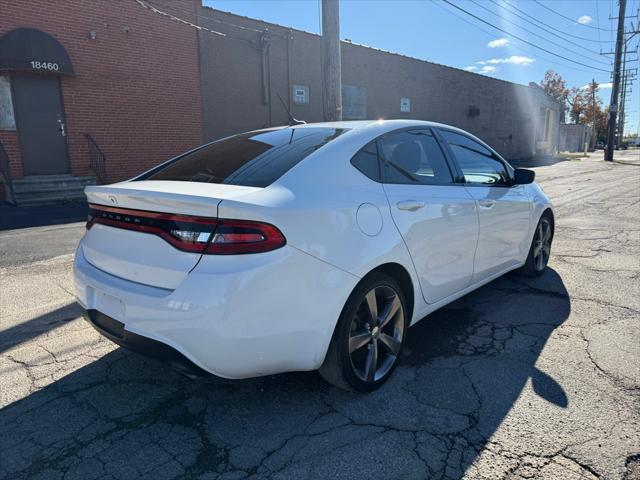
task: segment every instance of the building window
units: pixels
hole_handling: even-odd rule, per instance
[[[400,111],[404,113],[408,113],[411,112],[411,99],[409,98],[404,97],[400,99]]]
[[[296,104],[309,105],[309,87],[304,85],[293,85],[292,89],[293,101]]]
[[[15,120],[10,87],[9,77],[5,76],[0,76],[0,130],[16,130]]]
[[[367,91],[365,87],[350,85],[342,85],[343,117],[346,120],[359,120],[367,118]]]

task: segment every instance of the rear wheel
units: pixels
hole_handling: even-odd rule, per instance
[[[544,272],[549,260],[553,235],[553,223],[550,215],[546,212],[540,219],[536,228],[528,256],[525,264],[521,270],[525,275],[533,277],[539,276]]]
[[[374,390],[383,384],[389,377],[396,366],[403,345],[408,323],[405,312],[407,311],[404,296],[400,287],[392,278],[382,274],[376,273],[365,279],[354,291],[346,303],[335,330],[325,361],[320,369],[320,373],[328,382],[345,389],[365,392]]]

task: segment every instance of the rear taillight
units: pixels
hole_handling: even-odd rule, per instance
[[[213,254],[232,254],[255,253],[270,251],[284,246],[286,242],[285,238],[278,228],[270,224],[260,222],[222,219],[217,221],[216,227],[212,238],[204,253]]]
[[[119,208],[91,204],[86,228],[89,229],[97,223],[119,228],[157,235],[178,249],[190,252],[209,254],[242,254],[268,252],[286,245],[286,239],[278,228],[270,224],[261,222],[200,217],[152,212]]]

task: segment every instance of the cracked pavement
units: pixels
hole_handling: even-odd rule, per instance
[[[226,381],[212,378],[190,381],[157,362],[114,346],[79,318],[72,299],[71,252],[84,230],[82,223],[0,232],[0,479],[88,479],[175,478],[222,479],[360,478],[425,479],[639,479],[640,467],[640,151],[616,152],[627,164],[602,162],[602,151],[580,161],[549,161],[535,167],[538,180],[556,206],[556,230],[549,270],[536,280],[509,274],[434,313],[410,329],[402,361],[391,380],[377,392],[366,395],[343,392],[324,383],[316,372],[293,373],[241,381]]]

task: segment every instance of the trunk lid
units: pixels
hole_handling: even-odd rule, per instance
[[[218,206],[223,199],[236,199],[262,188],[232,185],[175,181],[134,181],[105,186],[88,186],[85,191],[89,204],[109,217],[111,224],[94,223],[87,232],[81,244],[82,252],[87,261],[101,270],[118,277],[143,284],[173,290],[196,265],[202,253],[179,250],[162,236],[154,233],[154,226],[148,226],[144,232],[117,227],[117,221],[143,225],[151,217],[161,218],[157,222],[167,221],[155,214],[173,214],[194,217],[194,221],[204,224],[206,219],[218,218]]]

